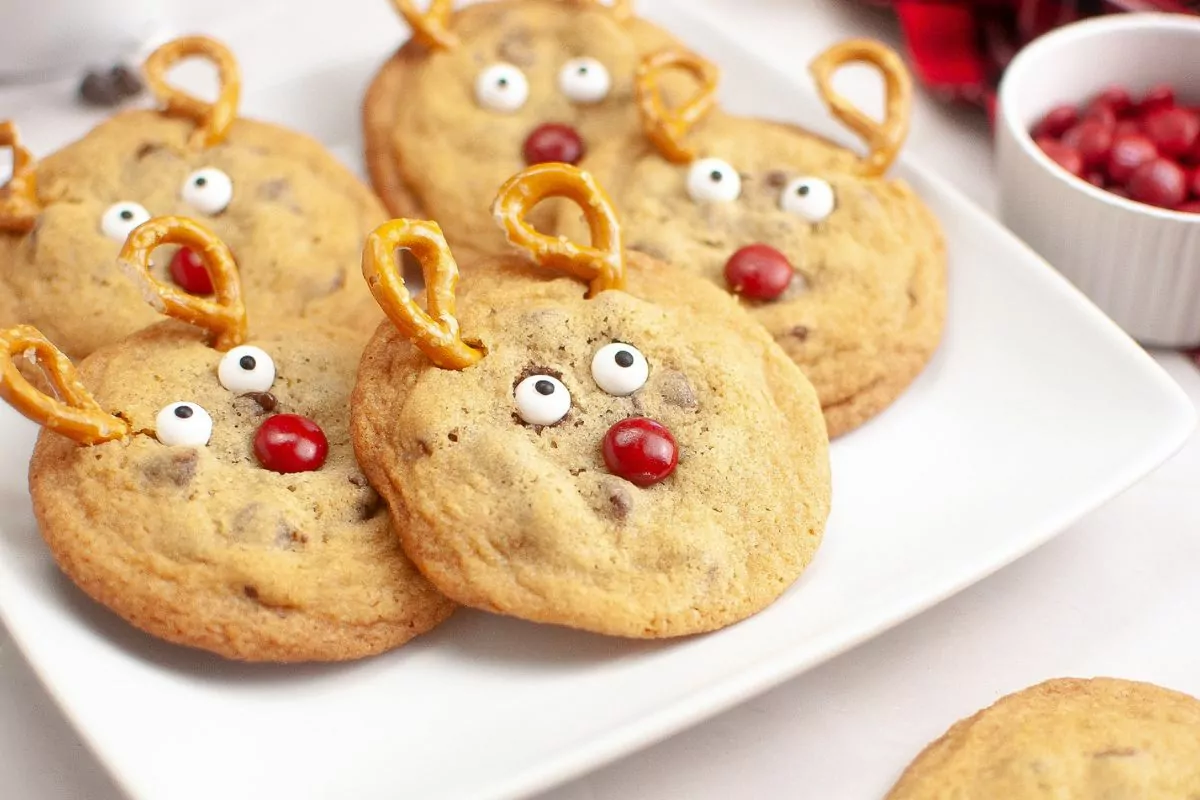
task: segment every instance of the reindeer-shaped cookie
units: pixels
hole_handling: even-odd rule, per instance
[[[175,213],[202,217],[229,244],[239,264],[256,320],[311,318],[368,331],[376,325],[378,311],[356,275],[363,237],[386,217],[374,196],[314,140],[280,127],[236,117],[239,92],[238,67],[224,46],[200,36],[171,41],[149,56],[145,66],[146,79],[161,103],[161,109],[129,111],[113,117],[76,142],[37,163],[21,142],[13,123],[0,123],[0,144],[14,151],[14,176],[0,191],[0,325],[34,324],[71,357],[79,358],[154,321],[154,314],[131,285],[113,272],[112,263],[128,233],[151,216]],[[176,62],[197,56],[214,63],[220,78],[220,97],[211,105],[168,85],[165,74]],[[163,252],[154,267],[155,275],[199,294],[212,292],[206,273],[193,254]]]
[[[640,156],[615,148],[593,156],[597,169],[614,176],[612,189],[631,249],[642,249],[707,279],[737,295],[816,386],[833,437],[854,428],[888,406],[918,374],[936,349],[944,323],[946,284],[945,254],[939,224],[906,183],[884,177],[905,138],[911,93],[910,79],[898,56],[878,43],[851,39],[824,52],[811,68],[831,113],[867,142],[865,158],[792,125],[715,113],[703,118],[707,108],[698,101],[677,111],[667,111],[658,90],[660,75],[682,69],[698,74],[715,93],[716,69],[688,52],[666,51],[647,56],[639,70],[638,93],[648,143]],[[872,65],[883,74],[887,88],[886,120],[879,124],[830,88],[831,75],[842,65],[857,61]],[[567,234],[582,227],[567,209],[556,226]]]
[[[149,220],[133,231],[121,254],[123,263],[158,308],[172,318],[94,352],[77,369],[37,328],[22,325],[0,332],[0,397],[43,426],[30,466],[30,489],[40,530],[62,570],[88,594],[136,626],[156,636],[237,659],[261,661],[345,660],[395,648],[444,619],[453,607],[426,582],[404,556],[384,508],[358,468],[349,437],[348,404],[362,339],[357,334],[312,323],[269,326],[250,336],[233,254],[209,231],[191,220],[168,217]],[[186,246],[196,253],[213,281],[211,298],[192,296],[151,276],[149,264],[156,247]],[[46,373],[57,397],[45,394],[28,382],[13,360],[30,354]]]
[[[609,6],[599,0],[496,0],[453,10],[453,0],[430,0],[424,14],[415,8],[419,0],[392,0],[413,31],[412,39],[385,63],[371,85],[363,105],[366,158],[376,191],[394,216],[425,215],[440,220],[451,243],[461,251],[503,252],[507,244],[486,216],[486,208],[497,186],[527,164],[546,162],[578,163],[593,149],[607,141],[635,139],[639,132],[632,78],[641,55],[673,44],[671,36],[633,15],[632,0],[615,0]],[[547,208],[538,210],[535,221],[542,227],[552,219]]]
[[[532,166],[502,187],[494,208],[513,244],[525,254],[496,257],[474,265],[459,290],[457,265],[436,223],[401,219],[384,225],[369,239],[362,269],[388,318],[365,350],[352,403],[352,436],[363,467],[392,510],[406,550],[428,578],[452,599],[481,609],[615,635],[659,638],[713,630],[753,614],[777,598],[809,564],[821,540],[830,500],[827,436],[814,391],[791,361],[729,296],[704,281],[625,249],[611,203],[590,175],[562,164]],[[528,222],[528,211],[549,197],[564,197],[583,208],[593,233],[590,247],[538,233]],[[396,264],[396,248],[410,251],[425,271],[428,311],[422,310],[406,290]]]

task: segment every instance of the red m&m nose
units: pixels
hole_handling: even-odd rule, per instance
[[[211,278],[200,257],[187,247],[181,247],[172,258],[170,265],[170,273],[175,283],[190,294],[201,296],[211,295],[214,291]]]
[[[576,165],[581,161],[586,151],[585,145],[581,137],[572,127],[563,124],[547,123],[538,127],[531,132],[524,143],[523,153],[526,164],[530,166],[541,163],[558,162]]]
[[[605,463],[612,473],[639,486],[650,486],[667,478],[676,468],[678,461],[678,447],[669,430],[659,422],[645,417],[636,417],[623,420],[613,425],[604,436],[602,447]]]
[[[255,435],[253,445],[255,456],[263,467],[269,470],[283,474],[318,470],[324,463],[328,453],[327,439],[318,425],[308,418],[293,414],[279,414],[268,418],[261,425]]]
[[[794,275],[794,268],[782,253],[766,244],[754,244],[739,249],[730,257],[725,266],[725,277],[730,291],[755,300],[773,300],[782,295],[789,285]]]

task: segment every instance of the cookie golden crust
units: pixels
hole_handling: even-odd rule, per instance
[[[798,275],[778,300],[742,302],[816,386],[832,437],[846,433],[886,408],[903,392],[931,358],[940,340],[946,313],[946,253],[939,224],[905,182],[857,175],[858,155],[796,127],[715,113],[687,137],[701,158],[720,158],[740,174],[741,191],[736,200],[696,202],[688,192],[689,165],[673,165],[643,144],[640,156],[616,147],[594,155],[593,163],[598,172],[612,176],[608,187],[621,216],[627,244],[727,288],[725,264],[743,246],[763,243],[783,253]],[[800,177],[815,177],[830,185],[836,205],[827,217],[815,223],[781,207],[782,195]],[[557,227],[572,236],[582,235],[577,209],[563,209]]]
[[[497,187],[524,166],[523,147],[531,132],[544,123],[568,124],[578,132],[589,152],[609,140],[631,140],[639,131],[633,100],[633,76],[641,55],[674,43],[670,35],[640,18],[621,19],[607,7],[559,0],[496,0],[462,8],[453,14],[448,27],[460,42],[455,48],[433,52],[418,42],[410,41],[380,68],[365,97],[363,115],[366,159],[374,188],[393,216],[438,218],[456,252],[504,253],[509,249],[486,211]],[[497,63],[508,63],[522,71],[529,85],[528,100],[515,111],[496,111],[482,107],[476,97],[476,81],[484,70]],[[597,102],[574,102],[558,88],[559,72],[570,60],[586,56],[600,61],[612,79],[609,93]],[[533,216],[538,225],[553,222],[550,203]]]
[[[1150,684],[1109,678],[1051,680],[1000,699],[995,705],[957,723],[916,758],[887,796],[888,800],[1064,800],[1181,800],[1200,796],[1200,700]]]
[[[82,377],[103,407],[128,421],[134,433],[127,439],[86,447],[47,431],[39,438],[30,467],[31,494],[41,531],[61,569],[88,594],[136,626],[163,639],[243,660],[292,662],[353,659],[395,648],[449,616],[453,605],[434,590],[401,551],[384,507],[357,467],[349,437],[347,407],[359,350],[359,336],[313,325],[275,329],[249,340],[271,356],[278,372],[270,389],[272,413],[296,413],[318,422],[330,445],[327,460],[319,470],[282,475],[261,467],[252,450],[255,433],[268,414],[261,401],[224,389],[216,374],[222,355],[206,345],[202,332],[169,320],[95,353],[81,364]],[[195,403],[212,415],[212,437],[207,447],[166,446],[155,438],[158,410],[179,400]]]
[[[151,215],[180,214],[198,217],[228,244],[237,258],[254,320],[263,325],[303,318],[357,329],[366,335],[381,316],[357,274],[363,238],[386,214],[369,190],[310,138],[266,123],[238,119],[224,142],[203,150],[188,144],[195,129],[194,123],[152,111],[133,111],[111,118],[79,141],[37,163],[36,176],[41,210],[34,229],[26,235],[0,233],[0,324],[33,323],[70,356],[80,358],[157,320],[156,313],[115,266],[122,242],[103,233],[104,212],[118,202],[137,203]],[[211,166],[232,179],[232,196],[224,210],[207,215],[183,198],[184,183],[193,172]],[[158,276],[167,282],[172,251],[164,249],[156,259]]]
[[[667,637],[709,631],[748,617],[778,598],[809,564],[821,540],[830,502],[827,438],[814,391],[792,362],[725,293],[646,257],[629,255],[628,292],[605,291],[588,300],[579,280],[551,275],[514,256],[469,267],[459,287],[458,316],[465,341],[486,349],[484,359],[462,371],[436,368],[388,323],[382,325],[364,353],[352,404],[352,434],[360,461],[397,519],[405,549],[430,580],[451,598],[473,607],[539,621],[630,637]],[[635,415],[654,419],[669,428],[681,451],[677,469],[661,483],[642,488],[609,472],[602,454],[602,439],[613,424]],[[613,396],[600,389],[591,369],[596,351],[616,340],[639,349],[650,365],[645,385],[630,396]],[[523,423],[513,397],[516,385],[531,374],[556,375],[571,395],[571,409],[559,423],[544,428]]]

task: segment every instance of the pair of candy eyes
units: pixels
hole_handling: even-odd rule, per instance
[[[593,379],[602,390],[612,396],[628,396],[642,388],[648,379],[649,367],[644,355],[633,345],[616,342],[600,348],[593,357],[591,368]],[[535,374],[525,378],[515,387],[514,394],[518,415],[525,423],[540,426],[554,425],[563,419],[569,411],[572,403],[569,389],[556,377],[545,374]]]
[[[687,192],[696,203],[732,202],[741,195],[741,179],[739,173],[727,162],[714,158],[704,158],[693,162],[687,177]],[[831,185],[822,179],[813,177],[798,177],[789,182],[782,190],[779,203],[782,210],[798,215],[812,223],[821,222],[833,212],[836,206],[835,194]]]
[[[528,98],[530,89],[527,77],[518,67],[508,63],[497,63],[486,68],[478,75],[475,85],[475,92],[478,103],[488,110],[505,113],[512,113],[523,107]],[[606,67],[595,58],[581,57],[567,61],[560,70],[557,79],[559,90],[571,101],[584,104],[598,103],[608,96],[611,86],[611,77]]]
[[[268,391],[274,385],[276,369],[272,358],[260,348],[248,345],[243,345],[230,350],[222,357],[217,370],[218,380],[224,388],[236,395]],[[163,445],[200,447],[205,446],[211,438],[213,422],[209,413],[197,403],[185,401],[170,404],[160,410],[156,417],[156,437]]]
[[[184,202],[206,215],[214,215],[223,212],[232,200],[233,186],[231,178],[225,172],[213,167],[207,167],[188,174],[181,188],[180,195]],[[131,201],[120,201],[107,208],[101,219],[101,230],[105,236],[122,243],[136,227],[149,219],[151,215],[142,205]]]

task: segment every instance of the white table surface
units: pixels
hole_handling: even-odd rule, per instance
[[[893,631],[704,724],[542,796],[540,800],[625,800],[629,798],[879,798],[920,748],[955,721],[1011,691],[1053,676],[1110,675],[1148,680],[1200,695],[1200,639],[1194,635],[1200,604],[1200,502],[1200,437],[1194,437],[1181,453],[1154,474],[1032,555]],[[122,795],[74,733],[4,632],[0,628],[0,798],[118,800]],[[823,46],[847,35],[873,35],[896,43],[896,29],[885,15],[836,0],[705,0],[694,5],[729,32],[753,40],[759,54],[798,74]],[[977,112],[948,110],[920,96],[908,148],[987,209],[995,207],[988,128]],[[246,0],[212,0],[171,13],[180,30],[194,27],[219,36],[262,8]],[[0,88],[0,117],[34,118],[43,128],[69,112],[40,108],[36,92]],[[1200,405],[1200,373],[1177,354],[1158,354],[1160,361]],[[331,7],[350,15],[357,3],[385,0],[345,0]],[[848,91],[869,98],[871,87],[854,85]]]

